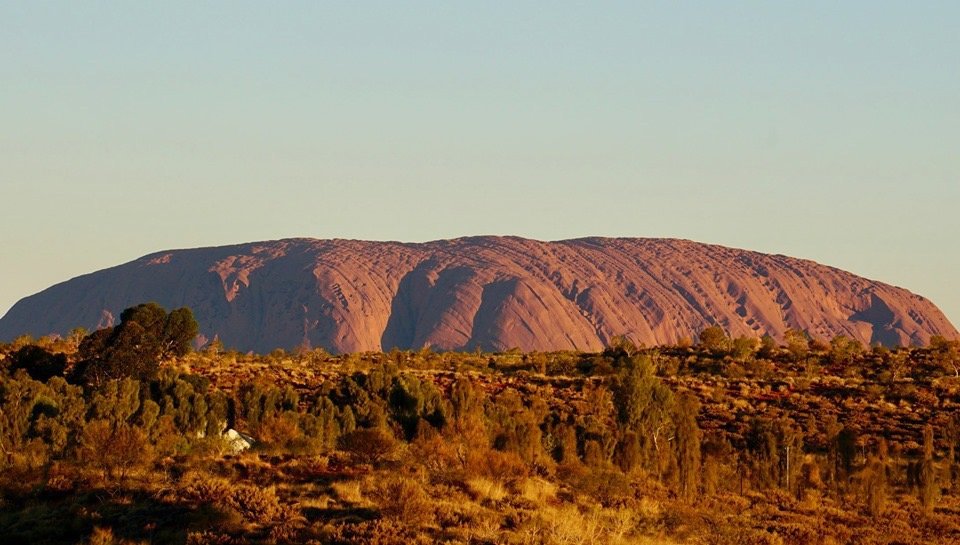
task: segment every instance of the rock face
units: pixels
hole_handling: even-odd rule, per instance
[[[76,278],[19,301],[0,321],[0,339],[9,340],[21,334],[64,334],[78,325],[91,329],[110,324],[123,308],[153,300],[170,309],[182,306],[192,307],[206,339],[218,336],[227,347],[260,352],[309,345],[337,352],[412,348],[505,350],[600,349],[616,334],[649,344],[671,343],[685,337],[695,339],[698,332],[716,322],[733,336],[769,334],[780,339],[787,328],[799,328],[825,340],[842,333],[866,343],[925,344],[933,334],[957,339],[958,332],[932,302],[905,290],[809,261],[681,240],[586,238],[549,243],[513,237],[472,237],[419,244],[346,240],[293,239],[231,246],[159,252],[122,265]]]

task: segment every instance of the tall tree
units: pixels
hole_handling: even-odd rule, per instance
[[[881,515],[885,507],[889,490],[888,463],[888,449],[886,441],[881,437],[874,451],[870,456],[859,476],[861,491],[867,511],[874,517]]]
[[[107,380],[128,377],[147,379],[154,377],[161,361],[172,357],[186,355],[198,331],[198,326],[189,308],[176,309],[169,314],[157,303],[145,303],[122,311],[120,324],[114,327],[96,331],[84,338],[79,347],[80,363],[76,370],[82,380],[90,384],[98,385]]]
[[[661,470],[664,455],[669,453],[667,446],[668,433],[672,424],[670,417],[673,404],[673,394],[654,374],[653,364],[648,356],[638,355],[620,361],[620,371],[613,385],[613,402],[617,412],[617,419],[622,426],[621,433],[631,431],[635,433],[640,444],[640,454],[647,468],[659,474]]]
[[[927,424],[923,430],[923,455],[920,467],[919,476],[919,497],[924,510],[928,512],[932,511],[936,504],[939,494],[939,487],[937,481],[934,463],[934,440],[933,429],[931,425]]]
[[[675,432],[675,444],[678,472],[678,487],[681,497],[688,500],[696,496],[698,489],[698,483],[701,477],[701,431],[697,424],[696,417],[699,411],[699,402],[692,394],[686,393],[678,397],[673,417]]]

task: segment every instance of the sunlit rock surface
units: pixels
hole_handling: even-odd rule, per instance
[[[186,305],[193,309],[205,338],[219,337],[226,347],[262,352],[309,345],[337,352],[410,348],[507,350],[599,349],[616,334],[649,344],[672,343],[717,322],[732,336],[769,334],[780,339],[787,328],[799,328],[825,340],[842,333],[866,344],[925,344],[933,334],[957,339],[957,331],[933,303],[908,291],[807,260],[673,239],[584,238],[550,243],[513,237],[472,237],[423,243],[298,239],[160,252],[126,264],[78,277],[21,300],[0,321],[0,339],[9,340],[21,334],[64,334],[78,325],[92,330],[131,305],[154,300],[169,309]]]

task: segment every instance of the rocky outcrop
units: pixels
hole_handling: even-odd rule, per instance
[[[825,339],[841,333],[866,343],[925,344],[933,334],[956,339],[957,331],[933,303],[908,291],[805,260],[674,239],[587,238],[546,243],[514,237],[472,237],[421,243],[296,239],[156,253],[120,266],[78,277],[21,300],[0,321],[0,340],[23,334],[65,333],[77,325],[91,329],[104,325],[126,307],[153,300],[168,308],[192,307],[205,338],[219,337],[227,347],[263,352],[306,344],[338,352],[431,346],[437,349],[598,349],[618,334],[649,344],[672,343],[716,323],[733,335],[772,335],[779,338],[787,328],[799,328]]]

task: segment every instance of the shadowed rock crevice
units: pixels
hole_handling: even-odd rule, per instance
[[[471,325],[469,318],[473,315],[472,292],[478,291],[472,282],[476,274],[473,269],[463,266],[450,267],[437,271],[437,260],[428,260],[418,266],[401,280],[397,292],[392,301],[390,315],[381,339],[381,346],[385,351],[395,347],[402,349],[418,349],[428,345],[438,349],[453,349],[462,348],[469,338]]]
[[[887,304],[875,294],[870,293],[870,304],[865,309],[850,316],[850,320],[864,322],[870,325],[872,333],[870,340],[871,344],[879,343],[885,345],[909,344],[909,338],[904,338],[895,326],[896,316]]]
[[[505,337],[503,327],[504,308],[509,298],[517,291],[518,282],[515,278],[490,283],[483,287],[480,305],[474,317],[470,338],[464,348],[468,349],[497,350],[504,350],[512,347],[505,346],[503,341]]]

